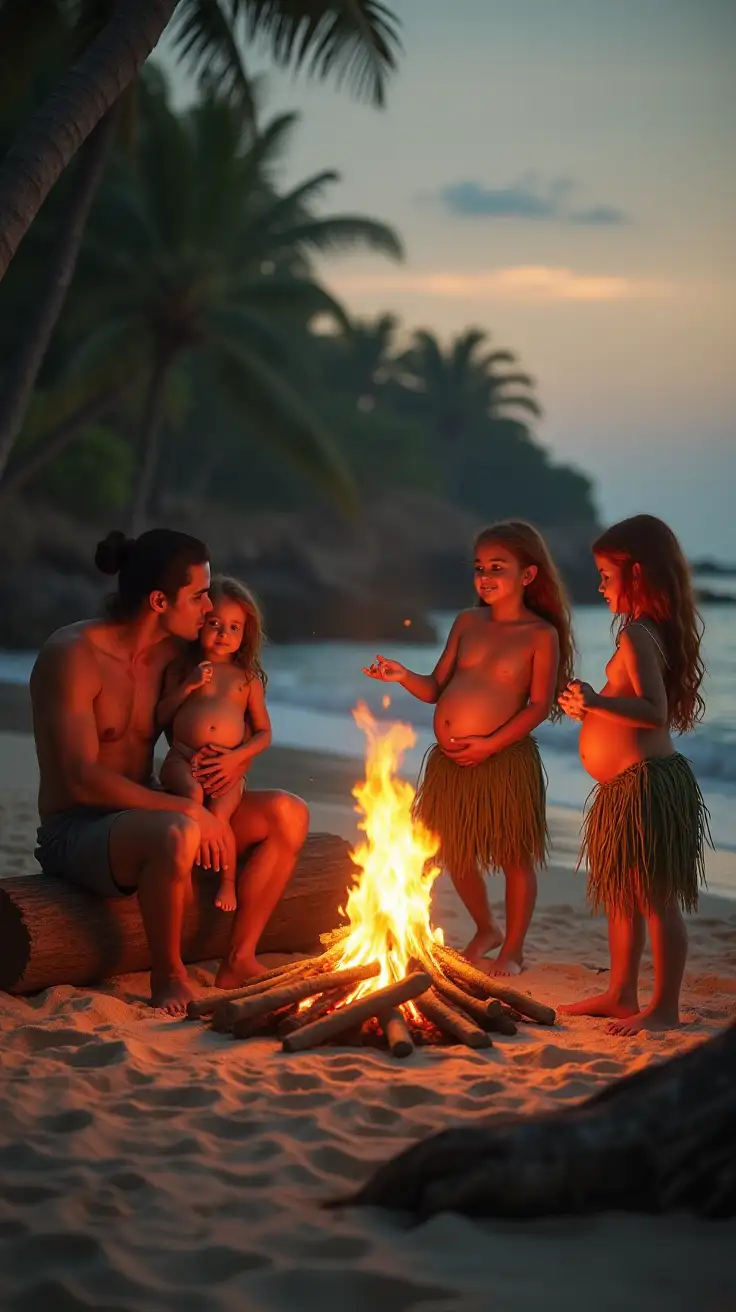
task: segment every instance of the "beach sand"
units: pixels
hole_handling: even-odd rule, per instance
[[[515,1038],[495,1038],[492,1050],[423,1049],[403,1064],[378,1051],[335,1048],[287,1057],[271,1039],[238,1044],[193,1024],[165,1019],[145,1006],[146,976],[126,976],[98,989],[53,988],[28,1000],[0,994],[0,1306],[8,1312],[271,1310],[493,1310],[727,1312],[736,1305],[736,1223],[612,1216],[527,1223],[478,1223],[448,1214],[412,1230],[395,1217],[370,1211],[322,1212],[320,1202],[346,1194],[383,1160],[427,1134],[450,1126],[480,1124],[497,1112],[527,1112],[572,1104],[620,1076],[667,1057],[719,1030],[736,1012],[736,904],[704,894],[700,914],[690,921],[690,954],[684,994],[684,1026],[674,1033],[625,1039],[608,1036],[601,1021],[562,1018],[553,1029],[525,1025]],[[583,877],[572,876],[579,816],[553,810],[554,862],[540,881],[540,901],[528,942],[528,964],[520,986],[553,1006],[601,988],[607,967],[606,923],[585,910]],[[4,875],[34,870],[35,755],[23,716],[3,717],[17,731],[0,734],[0,869]],[[252,784],[290,786],[311,801],[313,828],[355,835],[349,792],[356,770],[345,760],[274,748],[254,772]],[[448,880],[437,881],[434,916],[450,943],[463,944],[471,929]],[[203,985],[212,981],[214,962],[190,971]],[[718,855],[711,864],[716,884],[732,856]],[[644,996],[652,983],[649,956],[644,971]]]

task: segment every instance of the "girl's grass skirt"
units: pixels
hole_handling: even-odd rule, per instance
[[[536,740],[528,737],[489,757],[478,766],[460,766],[442,752],[438,745],[433,745],[425,756],[413,810],[414,817],[440,838],[441,846],[437,859],[454,877],[461,877],[472,870],[491,871],[529,863],[542,866],[546,860],[549,838],[546,822],[546,780]]]
[[[709,828],[709,815],[700,788],[688,761],[677,752],[667,757],[644,759],[594,789],[592,803],[583,823],[580,863],[588,866],[588,894],[595,907],[631,915],[635,909],[648,910],[662,907],[675,899],[686,912],[697,909],[699,883],[705,883],[705,842],[713,846]]]

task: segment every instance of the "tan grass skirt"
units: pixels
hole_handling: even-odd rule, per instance
[[[595,789],[583,824],[580,863],[588,866],[588,895],[594,907],[629,914],[637,909],[650,910],[676,900],[685,912],[697,909],[699,884],[705,884],[705,843],[713,847],[709,826],[709,816],[702,793],[688,761],[677,752],[667,757],[644,759]]]
[[[471,870],[496,871],[524,863],[543,865],[546,861],[549,839],[546,821],[546,780],[536,740],[528,737],[489,757],[478,766],[461,766],[445,755],[436,743],[425,756],[413,808],[413,815],[440,838],[441,846],[437,860],[454,876],[460,877]]]

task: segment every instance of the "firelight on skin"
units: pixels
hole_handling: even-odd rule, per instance
[[[616,650],[606,668],[606,684],[599,694],[584,682],[572,681],[559,700],[566,714],[582,723],[579,750],[584,767],[598,782],[594,801],[585,821],[581,858],[589,868],[589,892],[595,905],[603,905],[608,913],[611,972],[607,992],[560,1009],[568,1014],[610,1017],[612,1032],[628,1035],[644,1030],[663,1030],[679,1024],[679,1001],[687,954],[687,932],[681,911],[697,908],[698,882],[704,878],[704,843],[709,840],[707,808],[688,762],[674,748],[670,729],[685,732],[692,729],[704,710],[700,690],[704,669],[700,654],[702,622],[696,609],[687,563],[675,535],[661,520],[642,514],[611,527],[593,545],[602,597],[621,622]],[[647,923],[655,968],[654,996],[647,1008],[639,1008],[638,979]]]
[[[435,704],[434,727],[437,743],[427,757],[414,808],[414,815],[441,838],[440,857],[478,928],[465,953],[475,960],[497,947],[501,949],[491,969],[498,974],[517,974],[522,969],[524,942],[536,900],[536,865],[545,862],[547,843],[544,775],[532,731],[554,711],[555,697],[572,675],[572,646],[569,607],[557,572],[539,532],[521,521],[507,521],[482,531],[475,544],[474,584],[479,605],[458,615],[433,674],[419,675],[382,656],[362,671],[369,677],[399,683],[420,700]],[[504,937],[489,906],[482,872],[502,868],[506,877],[506,932]]]
[[[215,899],[216,904],[223,912],[236,910],[235,873],[235,839],[229,823],[243,796],[245,774],[252,760],[271,744],[271,725],[265,702],[265,675],[259,662],[263,628],[255,600],[243,584],[229,578],[216,578],[210,587],[211,611],[206,617],[198,639],[184,658],[175,660],[166,670],[162,697],[157,709],[158,724],[170,730],[171,746],[161,770],[161,783],[167,791],[205,804],[227,826],[228,858]],[[229,987],[230,969],[225,962],[218,973],[218,986]]]

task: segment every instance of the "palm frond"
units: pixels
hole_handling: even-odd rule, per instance
[[[244,17],[250,39],[264,37],[277,64],[298,69],[306,68],[309,74],[321,78],[334,77],[338,86],[347,85],[353,93],[381,107],[384,103],[387,76],[394,71],[401,48],[398,19],[381,0],[231,0],[233,15]]]
[[[255,121],[257,109],[252,85],[236,35],[232,0],[187,0],[178,7],[172,25],[172,37],[182,60],[204,88],[232,101],[249,121]]]
[[[532,397],[520,394],[511,396],[499,395],[494,400],[492,409],[497,410],[510,408],[509,407],[526,411],[539,419],[543,413],[542,407]]]
[[[332,319],[345,331],[349,331],[350,321],[342,305],[322,286],[308,278],[273,275],[238,284],[232,289],[240,294],[250,307],[260,306],[272,313],[290,314],[305,322],[323,315]]]
[[[306,247],[323,254],[336,254],[363,248],[377,252],[397,261],[404,259],[404,247],[398,234],[390,227],[382,222],[359,216],[344,215],[321,219],[315,218],[287,228],[283,234],[284,243],[294,247]]]
[[[357,505],[357,491],[353,477],[330,433],[315,410],[303,400],[279,372],[275,371],[257,354],[223,339],[218,344],[217,368],[223,388],[247,426],[251,424],[251,434],[254,439],[276,449],[347,513],[353,513]]]

